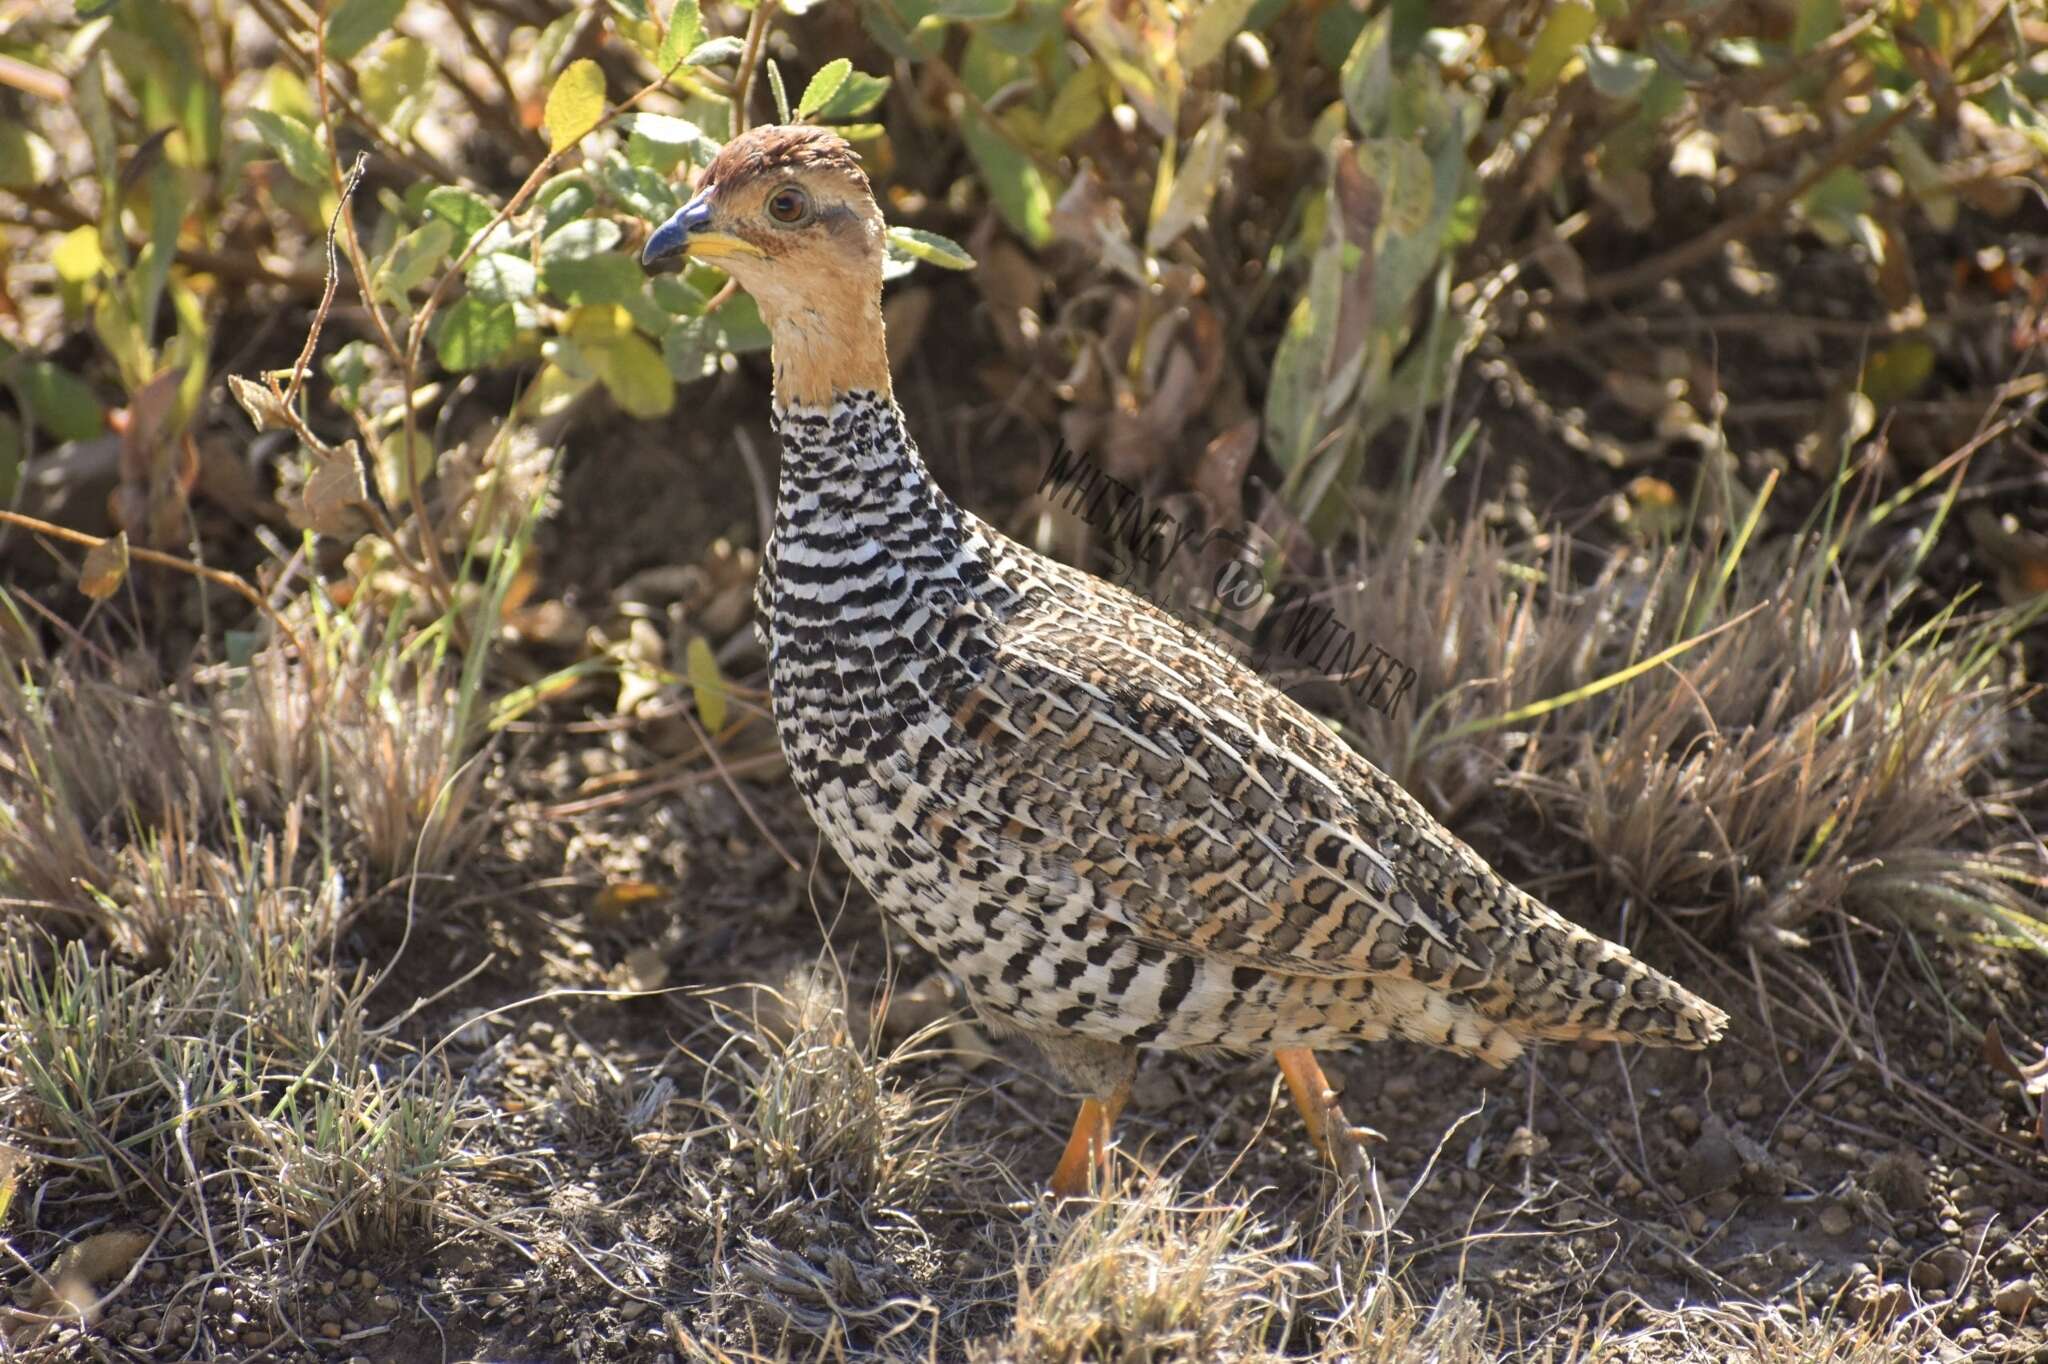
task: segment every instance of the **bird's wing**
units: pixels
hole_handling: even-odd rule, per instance
[[[1404,977],[1464,992],[1495,980],[1497,959],[1528,931],[1525,905],[1554,920],[1439,828],[1407,794],[1291,701],[1162,612],[1119,612],[1115,629],[1084,614],[1058,611],[1022,613],[1006,625],[987,676],[952,700],[953,717],[1016,829],[1041,860],[1070,869],[1101,908],[1141,936],[1167,946],[1299,975]],[[1058,817],[1078,801],[1095,816],[1088,824]]]
[[[1402,978],[1463,999],[1479,1012],[1538,1037],[1629,1037],[1697,1047],[1717,1036],[1725,1016],[1617,946],[1577,926],[1500,877],[1407,793],[1305,710],[1187,625],[1130,593],[1014,547],[1006,579],[1017,600],[993,633],[989,665],[948,699],[950,739],[937,747],[972,767],[998,826],[937,816],[967,846],[993,838],[1040,872],[1033,894],[1082,899],[1094,910],[1160,947],[1297,976]]]

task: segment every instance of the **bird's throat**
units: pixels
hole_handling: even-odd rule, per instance
[[[829,408],[840,395],[867,391],[888,399],[892,390],[880,297],[829,291],[801,298],[761,299],[762,311],[773,337],[774,397],[777,407]]]

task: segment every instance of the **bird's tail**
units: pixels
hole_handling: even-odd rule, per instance
[[[1623,1041],[1693,1050],[1702,1049],[1720,1040],[1728,1021],[1727,1013],[1633,956],[1626,948],[1591,933],[1545,908],[1546,922],[1537,931],[1539,972],[1549,977],[1535,994],[1543,1002],[1517,1020],[1524,1035],[1549,1040]]]

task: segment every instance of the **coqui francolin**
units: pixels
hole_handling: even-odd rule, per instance
[[[1302,708],[1201,634],[1133,594],[1023,548],[955,504],[929,475],[892,396],[881,303],[886,226],[858,160],[844,141],[824,129],[767,125],[735,138],[705,170],[690,201],[644,243],[646,264],[688,254],[716,263],[755,298],[773,335],[774,419],[783,446],[778,507],[757,594],[777,730],[796,786],[824,834],[885,912],[959,979],[985,1022],[1032,1038],[1084,1102],[1051,1186],[1062,1196],[1085,1190],[1129,1090],[1138,1048],[1218,1048],[1273,1055],[1318,1148],[1353,1169],[1369,1132],[1346,1123],[1314,1051],[1397,1035],[1505,1066],[1533,1040],[1598,1040],[1701,1049],[1723,1032],[1722,1011],[1509,884],[1399,786]]]

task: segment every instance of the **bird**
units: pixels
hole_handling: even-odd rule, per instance
[[[822,833],[887,917],[954,976],[986,1025],[1034,1041],[1081,1106],[1049,1183],[1055,1196],[1083,1195],[1104,1169],[1141,1049],[1271,1055],[1322,1159],[1359,1172],[1376,1133],[1349,1123],[1317,1054],[1359,1042],[1402,1037],[1506,1067],[1533,1041],[1630,1042],[1698,1050],[1720,1038],[1724,1011],[1512,885],[1354,747],[1203,632],[1133,593],[1020,545],[953,501],[930,474],[893,395],[881,303],[888,228],[850,144],[820,126],[769,124],[738,134],[707,164],[684,205],[650,232],[640,254],[650,270],[687,257],[713,263],[753,297],[772,336],[773,420],[781,449],[777,502],[754,601],[768,662],[772,717],[795,786]]]

